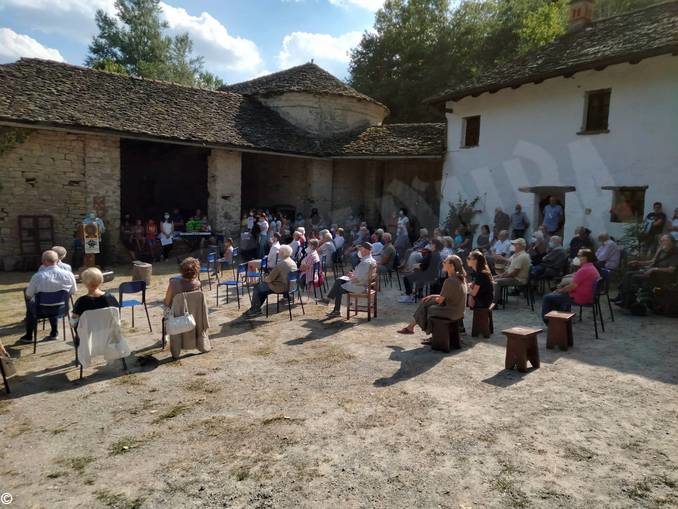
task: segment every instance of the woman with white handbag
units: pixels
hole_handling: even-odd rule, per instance
[[[197,349],[203,353],[212,350],[208,335],[209,324],[207,310],[207,304],[198,277],[200,270],[200,262],[192,257],[184,259],[180,266],[181,276],[170,279],[164,301],[165,307],[165,315],[163,319],[163,333],[162,342],[164,347],[166,334],[170,336],[170,350],[173,358],[178,359],[182,349]]]

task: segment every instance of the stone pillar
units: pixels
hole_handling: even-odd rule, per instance
[[[234,152],[221,149],[212,149],[208,161],[208,217],[213,228],[217,231],[222,231],[225,235],[234,236],[239,232],[241,206],[241,152]]]
[[[308,165],[308,201],[310,208],[317,208],[321,216],[326,222],[330,222],[334,221],[334,212],[332,208],[333,170],[333,162],[330,160],[310,159]]]
[[[102,261],[107,264],[114,262],[117,255],[123,251],[119,240],[121,215],[121,179],[120,140],[116,137],[87,135],[84,139],[85,198],[83,205],[84,209],[80,219],[88,212],[93,211],[104,221],[106,229]]]
[[[381,190],[381,162],[372,160],[366,162],[365,166],[364,183],[364,189],[365,219],[370,227],[374,228],[380,220]]]

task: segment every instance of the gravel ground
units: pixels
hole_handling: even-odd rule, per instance
[[[3,274],[0,279],[0,317],[2,341],[18,361],[19,376],[12,379],[12,395],[0,394],[0,491],[13,495],[13,507],[416,507],[678,507],[678,447],[675,428],[678,417],[678,320],[660,317],[631,317],[619,313],[595,341],[590,313],[574,326],[575,347],[567,352],[545,349],[545,335],[539,336],[541,368],[524,374],[504,370],[505,338],[498,331],[513,325],[539,325],[539,317],[516,298],[494,316],[497,332],[489,340],[463,337],[464,349],[446,355],[419,344],[424,335],[402,336],[394,333],[413,313],[414,305],[396,304],[397,288],[380,292],[380,317],[368,323],[365,318],[325,320],[326,308],[309,302],[304,316],[297,307],[291,323],[286,313],[243,321],[234,303],[211,309],[213,351],[172,362],[168,351],[159,349],[160,299],[175,265],[157,264],[150,293],[153,334],[137,312],[136,329],[130,329],[129,310],[124,310],[125,332],[134,352],[127,375],[118,363],[92,367],[79,382],[70,340],[39,344],[36,356],[30,346],[13,345],[21,333],[22,293],[28,274]],[[108,289],[128,279],[122,268]],[[214,292],[206,289],[210,307],[215,306]]]

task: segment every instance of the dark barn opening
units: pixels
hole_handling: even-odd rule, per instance
[[[133,219],[160,219],[164,211],[171,212],[177,206],[185,217],[191,217],[198,207],[206,213],[208,197],[207,182],[207,172],[209,149],[178,145],[132,140],[121,140],[121,211],[123,215],[129,213]]]

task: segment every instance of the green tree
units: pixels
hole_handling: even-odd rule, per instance
[[[358,47],[353,50],[349,67],[351,85],[358,90],[388,105],[391,110],[389,122],[442,120],[442,114],[421,103],[425,99],[453,84],[463,81],[548,43],[566,31],[569,0],[463,0],[459,3],[448,0],[387,0],[376,16],[373,31],[364,34]],[[597,17],[605,17],[654,3],[650,0],[599,0],[596,4]]]
[[[89,67],[146,78],[170,81],[190,86],[215,87],[223,84],[220,79],[204,70],[204,57],[192,55],[192,41],[186,32],[172,38],[165,33],[169,25],[161,19],[162,11],[158,0],[116,0],[117,19],[109,15],[102,10],[97,11],[95,19],[99,32],[93,39],[85,63]]]

